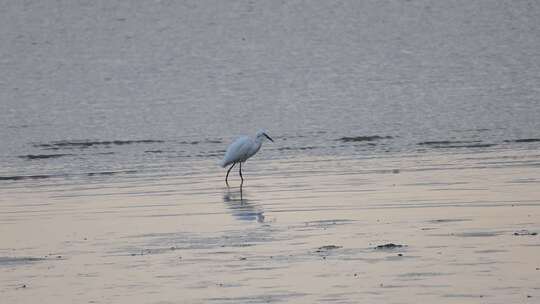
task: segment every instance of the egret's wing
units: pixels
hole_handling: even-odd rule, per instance
[[[221,166],[224,167],[232,163],[245,159],[249,154],[252,144],[252,142],[250,138],[246,136],[242,136],[237,139],[232,143],[228,147],[226,152],[224,158],[221,163]]]

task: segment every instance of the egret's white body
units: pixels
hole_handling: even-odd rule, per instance
[[[258,151],[262,145],[262,139],[259,140],[250,138],[249,136],[241,136],[228,146],[227,150],[223,159],[220,164],[223,168],[233,163],[238,162],[245,162],[249,158],[258,152]]]
[[[273,141],[263,130],[259,130],[254,139],[248,136],[242,136],[238,138],[232,143],[228,147],[225,154],[223,160],[219,163],[221,167],[225,167],[232,164],[227,173],[226,180],[227,181],[230,170],[234,167],[235,164],[239,163],[240,165],[239,173],[243,181],[241,170],[241,164],[257,153],[261,147],[264,140],[267,139]]]

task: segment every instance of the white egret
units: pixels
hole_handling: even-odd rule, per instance
[[[264,140],[267,139],[273,142],[273,139],[266,134],[264,130],[259,130],[254,138],[247,136],[242,136],[238,138],[232,143],[228,147],[223,160],[219,163],[221,167],[225,168],[228,165],[232,164],[227,172],[225,181],[228,186],[228,177],[230,172],[234,166],[238,163],[239,165],[239,174],[243,184],[242,167],[242,163],[258,152],[261,147]]]

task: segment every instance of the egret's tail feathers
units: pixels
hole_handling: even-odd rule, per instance
[[[223,168],[225,168],[227,166],[227,162],[226,164],[225,160],[220,160],[218,163],[219,166]]]

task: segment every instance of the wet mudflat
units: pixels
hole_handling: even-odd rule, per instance
[[[461,303],[465,301],[499,303],[533,303],[540,298],[539,280],[540,220],[540,157],[535,150],[476,153],[405,155],[382,158],[296,158],[276,161],[258,160],[245,165],[246,182],[241,189],[235,175],[230,188],[224,186],[222,173],[212,162],[198,161],[198,170],[156,178],[149,173],[120,176],[81,176],[81,180],[49,179],[14,181],[2,185],[0,220],[2,227],[0,294],[7,303],[30,303],[40,298],[44,303],[256,303],[314,302],[355,303],[359,301],[394,303],[428,302],[433,303]]]

